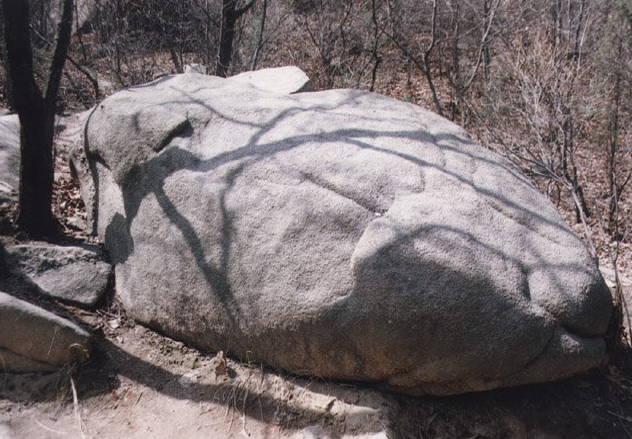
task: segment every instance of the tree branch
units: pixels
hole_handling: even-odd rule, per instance
[[[15,109],[20,113],[34,106],[40,107],[43,98],[33,76],[33,60],[30,37],[29,18],[29,2],[25,0],[2,0],[6,49],[10,78],[19,78],[12,83]]]
[[[65,63],[71,35],[72,27],[73,0],[61,0],[60,4],[62,12],[60,21],[58,25],[54,52],[49,71],[49,75],[45,95],[45,104],[49,111],[56,101],[62,74],[63,68]]]
[[[243,7],[234,11],[235,17],[237,19],[243,15],[245,13],[252,8],[255,2],[255,0],[251,0],[250,2]]]

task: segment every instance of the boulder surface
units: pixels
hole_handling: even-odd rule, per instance
[[[274,93],[290,94],[307,90],[309,83],[309,77],[299,68],[292,66],[269,68],[245,72],[241,73],[230,78],[231,82],[241,82],[258,88],[263,91]]]
[[[0,112],[0,204],[6,201],[16,199],[19,185],[20,147],[19,133],[20,127],[19,121],[17,115],[2,115]]]
[[[14,274],[22,277],[27,281],[32,283],[42,294],[86,307],[93,307],[106,291],[112,271],[111,265],[106,261],[102,252],[98,247],[88,245],[80,246],[62,246],[35,244],[25,244],[6,247],[6,263],[10,271]]]
[[[368,92],[345,90],[291,94],[266,91],[243,81],[190,74],[173,76],[115,94],[98,105],[87,119],[86,135],[73,156],[85,155],[76,165],[95,231],[102,237],[116,270],[116,290],[129,314],[141,322],[201,348],[224,352],[302,375],[371,382],[390,389],[413,394],[450,394],[560,379],[600,365],[605,353],[604,335],[611,315],[611,296],[590,253],[557,213],[555,207],[499,156],[472,142],[460,127],[420,107]]]

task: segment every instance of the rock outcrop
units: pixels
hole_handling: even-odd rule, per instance
[[[553,380],[579,373],[599,365],[605,355],[604,335],[611,315],[611,296],[594,261],[578,237],[566,226],[551,203],[499,156],[473,143],[459,126],[417,106],[368,92],[345,90],[292,94],[263,90],[244,81],[190,74],[162,78],[149,84],[115,94],[98,105],[87,119],[86,136],[75,152],[76,165],[95,231],[102,237],[116,270],[116,290],[129,314],[141,322],[204,349],[218,350],[303,375],[372,382],[405,393],[449,394]]]

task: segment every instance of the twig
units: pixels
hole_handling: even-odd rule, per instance
[[[85,435],[83,429],[83,422],[81,418],[78,401],[77,393],[74,381],[71,375],[70,381],[73,399],[74,412],[77,424],[81,434],[82,439],[85,439]]]
[[[632,423],[632,418],[624,416],[608,410],[607,413],[614,416],[618,418],[626,421]]]
[[[261,399],[261,395],[259,394],[257,398],[259,403],[260,412],[260,416],[261,422],[264,422],[263,413],[262,403]]]
[[[46,357],[48,359],[50,356],[56,337],[58,333],[59,328],[57,325],[54,330],[53,334]]]
[[[246,410],[245,408],[249,390],[248,386],[246,385],[245,395],[244,398],[242,406],[242,432],[247,438],[251,435],[247,432],[246,427]]]
[[[61,436],[67,436],[67,434],[68,433],[55,430],[48,427],[43,424],[35,418],[33,417],[32,419],[41,427],[46,430],[53,433],[57,434]]]

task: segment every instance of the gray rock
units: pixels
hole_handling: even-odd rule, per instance
[[[615,288],[616,284],[617,277],[622,286],[628,286],[628,287],[632,286],[632,278],[629,277],[620,272],[616,274],[613,269],[605,266],[600,266],[600,270],[604,279],[606,283],[610,288]]]
[[[184,73],[188,74],[192,73],[205,74],[209,74],[209,70],[208,67],[202,64],[196,63],[192,63],[188,64],[185,64],[184,69]]]
[[[21,276],[34,284],[42,294],[86,307],[93,307],[105,292],[112,272],[112,266],[106,261],[102,252],[98,247],[85,245],[80,247],[28,244],[14,246],[6,248],[6,262],[10,271],[14,274]]]
[[[625,328],[627,328],[628,333],[631,333],[632,328],[630,328],[630,320],[628,320],[628,316],[632,316],[632,278],[620,272],[616,273],[612,268],[600,266],[600,270],[609,288],[611,288],[614,294],[617,282],[617,277],[621,286],[622,302],[623,324]]]
[[[168,77],[116,94],[99,104],[87,121],[86,138],[76,146],[77,167],[95,228],[116,266],[116,289],[129,314],[139,321],[204,349],[220,351],[303,375],[373,382],[401,392],[447,394],[560,379],[600,365],[605,352],[604,334],[611,316],[611,296],[592,257],[550,202],[498,156],[472,142],[460,127],[422,108],[368,92],[341,90],[289,95],[264,91],[231,79],[191,74]]]
[[[89,351],[90,334],[78,325],[70,321],[34,305],[4,293],[0,291],[0,363],[3,371],[16,372],[49,370],[61,368],[65,365],[85,360]]]
[[[0,439],[14,439],[15,437],[9,424],[4,422],[0,422]]]
[[[253,71],[246,72],[230,77],[230,81],[248,84],[261,90],[273,93],[289,94],[306,91],[309,83],[309,78],[303,71],[296,67],[292,66],[286,66],[288,67],[269,68]]]
[[[42,372],[53,371],[60,368],[58,366],[34,360],[24,356],[16,354],[6,349],[0,348],[0,372]]]
[[[15,200],[17,196],[17,192],[19,185],[20,147],[19,133],[20,127],[19,121],[17,115],[7,115],[5,116],[0,116],[0,203],[4,200]]]
[[[105,95],[109,94],[114,90],[115,86],[113,82],[107,79],[103,78],[97,78],[97,82],[98,88],[100,93]]]

